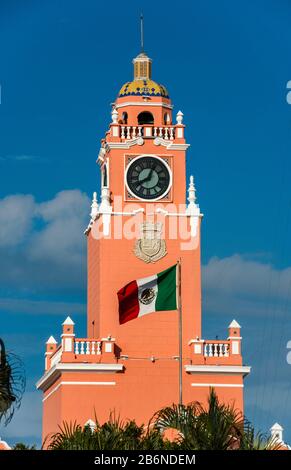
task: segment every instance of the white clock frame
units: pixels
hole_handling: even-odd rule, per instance
[[[154,154],[142,154],[133,158],[128,164],[125,169],[125,185],[128,191],[132,197],[141,201],[146,202],[155,202],[160,200],[164,198],[169,192],[172,187],[173,176],[172,175],[172,171],[168,163],[162,158]],[[166,167],[168,171],[169,175],[169,183],[167,189],[159,197],[152,199],[150,199],[142,198],[133,193],[127,183],[127,174],[130,167],[135,161],[139,159],[146,157],[151,157],[156,159],[162,162]]]

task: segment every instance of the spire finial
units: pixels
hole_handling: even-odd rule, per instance
[[[140,15],[140,40],[141,50],[137,57],[133,58],[134,70],[134,80],[151,80],[151,68],[152,60],[148,57],[144,51],[144,17],[142,12]]]
[[[97,194],[98,193],[94,192],[91,206],[91,214],[90,212],[91,219],[95,220],[97,216],[99,211],[98,212],[98,207]]]
[[[196,190],[194,182],[194,178],[192,174],[190,177],[190,181],[188,189],[188,200],[190,205],[195,205],[196,197]]]
[[[143,54],[144,50],[144,26],[143,22],[144,18],[143,19],[143,15],[141,12],[140,17],[140,24],[141,40],[141,51]]]

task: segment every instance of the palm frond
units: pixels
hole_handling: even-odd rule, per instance
[[[11,352],[7,353],[5,347],[4,341],[0,338],[0,423],[2,419],[5,426],[9,423],[16,409],[20,408],[21,401],[25,388],[25,373],[24,366],[20,358]]]

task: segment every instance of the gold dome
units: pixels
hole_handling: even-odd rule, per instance
[[[159,84],[154,81],[150,79],[143,80],[136,80],[129,82],[125,83],[122,87],[119,92],[118,97],[135,96],[160,96],[165,98],[169,98],[168,91],[163,85]]]

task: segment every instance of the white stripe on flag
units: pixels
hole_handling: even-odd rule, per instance
[[[157,279],[157,275],[153,275],[145,278],[139,279],[137,281],[138,290],[139,312],[138,317],[151,313],[155,311],[155,304],[157,296],[158,290]],[[151,302],[147,304],[144,303],[140,300],[142,292],[146,289],[153,289],[155,294]]]

